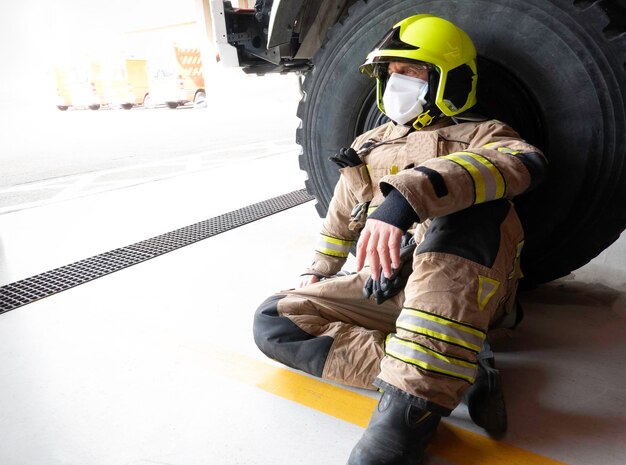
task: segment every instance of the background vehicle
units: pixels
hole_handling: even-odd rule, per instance
[[[147,66],[147,61],[144,59],[124,59],[111,64],[106,68],[104,81],[105,99],[108,105],[115,108],[131,109],[133,106],[142,105],[149,90],[149,84]]]
[[[206,105],[205,100],[206,96],[204,78],[202,72],[202,62],[200,49],[195,47],[185,47],[174,44],[173,48],[160,55],[151,57],[149,63],[150,87],[147,107],[153,107],[159,104],[165,104],[170,108],[174,108],[191,103],[198,108]]]
[[[70,107],[72,103],[71,96],[67,74],[62,71],[58,66],[54,71],[55,77],[57,95],[56,104],[58,109],[62,111],[66,111]]]
[[[85,64],[66,66],[57,66],[55,69],[55,76],[57,88],[57,108],[64,111],[71,107],[81,109],[88,108],[93,110],[97,110],[106,103],[102,73],[102,68],[100,64],[95,62]]]
[[[148,92],[148,83],[147,64],[146,60],[132,59],[114,60],[92,61],[86,65],[56,66],[55,71],[55,76],[57,88],[57,108],[64,111],[70,108],[81,109],[88,108],[96,110],[102,107],[131,109],[134,105],[142,105]]]
[[[254,8],[233,8],[230,2],[211,0],[214,34],[223,64],[242,67],[246,73],[294,72],[304,74],[304,96],[297,111],[302,122],[295,137],[301,146],[300,165],[307,173],[306,189],[317,198],[319,215],[324,215],[339,173],[326,159],[359,134],[381,123],[383,116],[376,107],[373,81],[359,74],[358,67],[379,38],[398,20],[415,13],[431,13],[451,20],[469,33],[479,52],[479,97],[485,114],[511,124],[525,139],[543,149],[550,162],[549,180],[540,189],[516,201],[528,235],[521,262],[528,286],[562,277],[590,260],[617,239],[626,226],[626,41],[626,9],[625,0],[405,0],[284,0],[280,2],[265,0],[254,2]]]

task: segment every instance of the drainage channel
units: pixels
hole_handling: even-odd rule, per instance
[[[0,314],[13,310],[41,299],[142,262],[266,217],[315,199],[302,189],[279,196],[254,204],[127,246],[110,251],[0,287]]]

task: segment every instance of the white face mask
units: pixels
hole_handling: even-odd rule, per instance
[[[395,122],[403,125],[411,121],[423,112],[423,106],[426,102],[425,97],[428,90],[428,82],[418,78],[411,77],[397,73],[393,73],[387,82],[383,97],[383,103],[386,115]]]

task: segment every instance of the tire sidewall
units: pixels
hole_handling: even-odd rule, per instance
[[[358,69],[373,46],[398,21],[413,14],[429,13],[449,19],[467,32],[475,43],[478,53],[513,73],[533,98],[545,132],[541,147],[550,161],[550,177],[539,190],[519,200],[519,208],[527,233],[525,264],[539,283],[564,274],[598,254],[600,244],[579,252],[577,259],[561,265],[568,244],[577,243],[597,221],[598,213],[623,185],[615,168],[623,169],[625,121],[624,112],[624,71],[619,54],[610,49],[602,35],[601,17],[588,17],[570,2],[559,0],[375,0],[354,5],[346,21],[332,30],[326,44],[314,59],[315,68],[305,81],[306,98],[299,111],[303,121],[299,136],[303,149],[300,165],[310,174],[307,186],[321,204],[317,211],[325,212],[338,176],[336,168],[326,159],[341,147],[349,145],[357,134],[356,124],[363,101],[373,86],[373,80],[359,73]],[[585,190],[595,188],[592,197]]]

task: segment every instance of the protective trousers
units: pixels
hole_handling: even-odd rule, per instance
[[[413,270],[403,292],[379,305],[363,296],[363,286],[370,273],[367,268],[358,273],[324,280],[316,284],[272,296],[261,304],[255,315],[254,335],[257,345],[270,358],[313,375],[356,387],[390,389],[404,394],[414,405],[445,416],[459,403],[464,392],[474,381],[477,371],[477,357],[490,325],[513,309],[519,274],[519,258],[523,242],[523,229],[511,202],[502,199],[470,207],[453,214],[433,219],[414,253]]]

